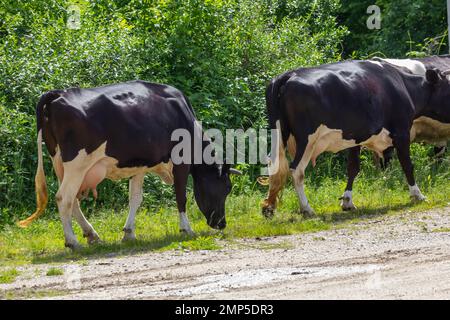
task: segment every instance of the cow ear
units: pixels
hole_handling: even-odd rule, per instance
[[[439,71],[436,69],[430,69],[426,70],[426,78],[427,82],[428,82],[434,85],[438,83],[440,79]]]

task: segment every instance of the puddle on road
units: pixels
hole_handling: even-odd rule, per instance
[[[271,283],[289,280],[295,281],[307,278],[318,277],[331,277],[362,273],[371,273],[380,270],[380,266],[376,265],[355,265],[357,266],[329,267],[288,268],[279,268],[248,270],[244,270],[232,273],[201,277],[186,284],[181,283],[177,285],[172,283],[172,287],[165,288],[161,291],[146,292],[146,294],[154,295],[175,296],[188,296],[200,294],[215,293],[245,287],[253,287],[265,285]]]
[[[195,279],[182,279],[178,282],[174,281],[162,283],[142,283],[138,285],[111,287],[100,290],[96,290],[94,296],[92,292],[82,292],[64,297],[71,299],[77,298],[81,299],[85,298],[90,299],[123,299],[150,298],[161,298],[173,296],[185,297],[222,292],[240,288],[248,288],[262,286],[272,283],[287,281],[298,281],[309,278],[330,278],[348,275],[365,273],[369,276],[382,269],[377,265],[355,265],[353,266],[307,267],[297,268],[272,268],[245,270],[229,273],[193,278]]]

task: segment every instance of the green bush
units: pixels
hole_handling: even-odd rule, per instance
[[[335,20],[339,4],[338,0],[307,1],[223,0],[201,0],[179,1],[175,0],[127,1],[86,0],[76,1],[50,0],[33,0],[22,2],[3,0],[0,8],[0,224],[30,213],[34,208],[34,174],[36,166],[36,140],[34,108],[41,94],[50,89],[74,87],[89,87],[137,79],[172,84],[187,94],[191,100],[198,117],[206,127],[231,128],[266,127],[264,92],[268,80],[285,70],[301,66],[317,65],[338,60],[340,56],[340,42],[346,32],[344,27],[337,26]],[[88,202],[88,207],[93,209],[103,206],[122,208],[127,202],[127,183],[104,182],[99,188],[100,199],[93,205]],[[145,205],[155,207],[161,205],[160,198],[172,202],[171,189],[152,176],[145,180]],[[81,28],[77,30],[67,28],[68,7],[71,3],[79,6],[81,14]],[[55,193],[57,186],[47,155],[45,166],[51,196]],[[252,185],[255,175],[251,176],[245,184]],[[247,168],[247,173],[256,173],[256,168]],[[242,185],[241,191],[249,188]]]
[[[343,0],[339,16],[339,22],[347,26],[350,31],[344,40],[345,56],[354,57],[365,57],[374,53],[392,58],[404,58],[408,52],[424,55],[441,54],[448,53],[447,20],[446,1],[436,0],[393,0]],[[370,14],[366,13],[368,7],[375,4],[381,8],[381,29],[369,30],[365,24]]]
[[[0,226],[30,214],[35,208],[34,181],[37,159],[34,108],[41,94],[51,89],[74,87],[89,87],[138,79],[175,85],[189,96],[198,117],[205,127],[232,128],[266,127],[264,91],[268,80],[284,71],[302,66],[312,66],[340,60],[342,49],[346,56],[362,56],[381,51],[388,56],[404,56],[410,51],[433,53],[445,51],[445,37],[441,37],[442,43],[431,40],[445,33],[445,2],[436,0],[404,1],[377,0],[383,11],[382,30],[373,32],[366,28],[366,10],[371,1],[323,0],[111,0],[34,0],[24,1],[2,0],[0,4]],[[127,181],[117,182],[105,181],[99,187],[99,200],[84,201],[85,212],[90,213],[102,207],[121,209],[128,203]],[[334,155],[322,155],[315,169],[308,168],[309,185],[317,187],[331,179],[342,179],[345,175],[345,153]],[[423,169],[417,173],[421,182],[438,183],[448,178],[448,160],[438,167],[428,160],[429,146],[413,146],[415,165]],[[144,205],[152,210],[174,201],[171,187],[165,185],[156,177],[149,175],[144,184]],[[370,183],[385,174],[391,177],[385,181],[392,187],[402,185],[404,178],[397,164],[384,174],[374,169],[370,154],[364,152],[361,177]],[[259,171],[257,166],[239,165],[247,175],[234,178],[236,194],[253,192],[257,186],[255,179]],[[50,200],[58,188],[48,156],[44,156]],[[69,29],[66,22],[73,14],[67,10],[72,3],[80,9],[81,29]],[[56,209],[51,200],[49,209]]]

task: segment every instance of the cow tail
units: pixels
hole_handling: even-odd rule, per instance
[[[44,123],[44,109],[46,105],[54,100],[59,95],[54,91],[50,91],[42,96],[39,101],[36,108],[36,119],[38,136],[37,138],[38,158],[38,162],[36,174],[35,179],[35,186],[37,209],[31,216],[26,219],[19,222],[18,225],[21,227],[26,227],[43,214],[47,205],[48,201],[48,194],[43,162],[42,139],[42,134]]]
[[[272,80],[266,91],[266,103],[269,126],[270,129],[277,129],[278,131],[276,144],[277,144],[275,156],[272,154],[270,158],[269,171],[269,178],[259,178],[257,181],[264,185],[269,185],[269,190],[267,198],[263,202],[263,211],[272,212],[276,205],[277,201],[281,196],[281,192],[286,182],[289,171],[289,167],[286,155],[286,151],[287,141],[290,135],[290,132],[288,124],[283,115],[283,107],[280,102],[284,86],[291,76],[291,73],[288,72]],[[269,216],[271,213],[265,215]]]
[[[282,107],[280,104],[281,95],[283,91],[284,86],[291,76],[291,72],[287,72],[272,80],[266,90],[266,109],[268,117],[270,129],[277,129],[281,130],[282,140],[285,146],[290,133],[288,125],[283,118],[282,114]],[[277,123],[279,120],[279,128],[277,128]]]

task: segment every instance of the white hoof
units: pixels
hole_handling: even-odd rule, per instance
[[[425,201],[426,199],[426,198],[421,192],[417,185],[413,185],[415,186],[409,186],[410,192],[410,196],[413,201]]]
[[[180,221],[180,232],[185,233],[190,236],[194,236],[195,234],[191,228],[187,215],[185,212],[181,212],[179,213]]]
[[[341,208],[345,211],[352,211],[357,209],[357,208],[353,203],[351,198],[346,197],[342,197],[341,200],[342,200],[340,206],[341,204]]]
[[[353,204],[352,199],[352,191],[346,190],[340,200],[342,200],[340,205],[343,210],[346,211],[356,210],[358,208]]]

